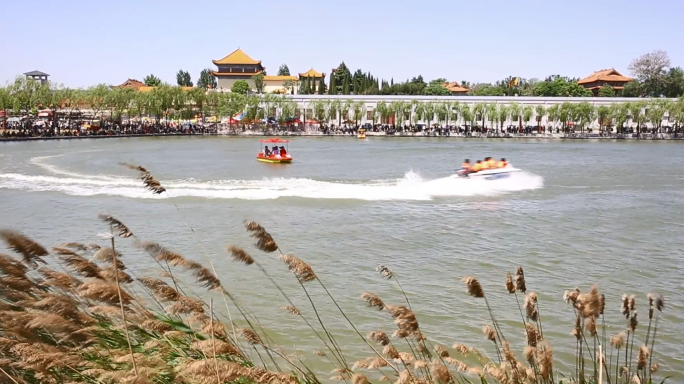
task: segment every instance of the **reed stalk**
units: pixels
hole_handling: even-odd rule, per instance
[[[120,307],[121,316],[124,325],[124,329],[125,335],[128,345],[129,351],[131,358],[133,367],[136,377],[138,376],[138,371],[132,346],[128,329],[128,324],[126,319],[126,315],[122,297],[121,289],[118,278],[118,270],[114,275]],[[117,265],[117,258],[115,245],[114,232],[114,228],[112,224],[110,224],[110,236],[113,257],[114,263],[114,269]]]

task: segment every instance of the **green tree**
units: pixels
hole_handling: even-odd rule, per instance
[[[522,109],[522,113],[523,123],[526,124],[531,120],[533,115],[534,115],[534,111],[533,107],[529,105],[525,105]]]
[[[496,130],[498,134],[499,130],[503,128],[503,124],[507,121],[509,117],[513,117],[511,115],[511,108],[508,106],[502,104],[498,108],[497,114],[498,112],[499,129]],[[518,115],[514,117],[518,119],[520,118],[520,112],[519,110],[517,111]]]
[[[293,80],[288,79],[283,82],[283,85],[287,92],[288,92],[291,94],[293,94],[294,93],[295,85]]]
[[[177,72],[176,76],[177,84],[178,86],[187,87],[192,87],[193,85],[189,72],[185,71],[181,69]]]
[[[146,86],[155,87],[161,85],[161,80],[153,74],[150,74],[143,79],[143,81]]]
[[[537,83],[533,92],[535,96],[558,97],[590,97],[593,95],[591,90],[585,88],[578,84],[576,79],[573,79],[556,75],[548,77],[545,81]]]
[[[207,68],[201,71],[199,78],[197,82],[197,86],[206,89],[210,88],[215,89],[217,88],[217,82],[216,77],[212,74],[212,70]]]
[[[593,105],[586,101],[582,101],[574,106],[574,120],[579,124],[581,132],[584,132],[584,128],[596,119],[596,111]]]
[[[675,98],[684,95],[684,70],[680,67],[675,67],[669,69],[664,79],[663,90],[663,95],[666,97]]]
[[[343,95],[349,95],[350,93],[350,81],[349,77],[344,77],[343,81],[342,92]]]
[[[231,92],[245,95],[249,93],[250,91],[250,87],[246,80],[237,80],[233,85],[231,89]]]
[[[629,106],[629,113],[630,111],[632,121],[637,123],[637,138],[640,138],[641,128],[646,119],[645,110],[648,105],[647,101],[643,100],[638,101],[630,103]]]
[[[330,82],[328,90],[328,94],[333,95],[335,95],[339,93],[337,91],[336,76],[333,75],[335,74],[331,74],[330,78]]]
[[[646,96],[657,97],[663,95],[665,88],[665,78],[671,63],[667,52],[661,50],[657,50],[643,55],[635,59],[630,63],[628,68],[633,76],[641,82],[643,92]]]
[[[285,64],[281,64],[278,70],[277,75],[280,76],[290,76],[290,71],[287,65]]]
[[[547,109],[545,105],[537,105],[535,108],[535,118],[537,122],[537,126],[541,128],[541,123],[543,119],[546,115],[547,113]]]
[[[603,105],[597,106],[596,114],[598,119],[599,127],[601,133],[605,128],[611,124],[611,115],[612,113],[611,106]]]
[[[326,86],[324,77],[321,77],[318,87],[318,94],[320,95],[324,95],[326,92]]]
[[[0,87],[0,111],[4,111],[8,110],[12,108],[12,98],[10,93],[9,86],[5,87]]]
[[[443,78],[439,78],[434,80],[433,80],[424,88],[422,93],[425,95],[446,96],[450,95],[449,90],[443,86],[447,81]]]
[[[609,84],[605,84],[599,89],[598,93],[598,97],[615,97],[615,91]]]
[[[555,128],[556,123],[560,120],[560,106],[559,104],[555,104],[551,106],[547,109],[548,120],[551,124],[552,129]]]
[[[257,93],[262,94],[264,89],[264,75],[260,73],[251,77],[254,82]]]
[[[365,103],[361,101],[355,101],[352,107],[352,114],[356,125],[358,125],[360,120],[364,118],[363,117],[366,113],[367,109]]]
[[[83,101],[89,106],[95,116],[99,115],[102,110],[106,107],[108,100],[110,96],[108,95],[113,91],[110,87],[105,84],[99,84],[88,88],[84,94],[85,98]]]
[[[616,133],[622,133],[624,130],[624,125],[628,120],[630,105],[630,103],[613,103],[610,107],[610,118],[612,123],[616,128]]]
[[[638,80],[633,80],[635,81],[628,82],[625,86],[623,90],[622,95],[624,97],[641,97],[644,95],[644,91],[642,85]]]
[[[464,122],[466,122],[470,125],[471,129],[475,122],[475,114],[473,113],[473,109],[468,105],[463,105],[460,107],[460,111]]]

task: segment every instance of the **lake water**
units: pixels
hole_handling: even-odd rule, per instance
[[[432,342],[448,346],[459,341],[493,355],[492,345],[484,339],[479,329],[489,321],[484,303],[468,296],[459,278],[471,274],[480,279],[508,339],[519,352],[525,345],[516,300],[503,289],[505,274],[523,265],[529,289],[538,293],[546,339],[554,346],[555,366],[568,374],[573,371],[575,342],[570,333],[574,319],[572,308],[563,302],[563,291],[577,287],[587,291],[594,282],[606,296],[606,318],[609,336],[627,327],[620,313],[621,294],[636,294],[640,321],[635,345],[640,345],[647,329],[647,292],[663,292],[667,306],[659,325],[654,361],[661,363],[661,376],[671,375],[675,381],[684,380],[684,352],[682,316],[682,252],[684,205],[684,143],[412,138],[294,138],[289,148],[296,162],[289,165],[260,164],[254,159],[259,147],[257,139],[181,137],[0,143],[0,226],[18,229],[49,247],[66,241],[103,242],[97,236],[108,229],[96,219],[99,213],[109,213],[127,224],[139,238],[158,242],[204,264],[211,257],[225,287],[258,318],[274,340],[289,352],[296,348],[312,365],[330,369],[310,352],[324,347],[300,320],[278,308],[288,304],[258,269],[233,262],[224,248],[233,243],[252,252],[306,315],[314,316],[295,280],[275,256],[255,251],[242,225],[243,220],[256,220],[269,230],[282,249],[308,262],[361,331],[384,330],[391,333],[395,328],[386,314],[368,308],[359,297],[365,291],[376,293],[389,303],[402,304],[403,299],[393,282],[382,279],[374,269],[381,264],[391,267],[406,290],[423,329]],[[524,172],[500,181],[465,180],[448,177],[465,157],[474,160],[487,156],[505,157]],[[338,338],[349,362],[373,354],[351,330],[317,285],[310,288],[327,325]],[[166,186],[170,195],[155,196],[142,188],[134,173],[117,164],[123,161],[144,165]],[[155,263],[122,239],[123,260],[139,275],[159,275]],[[209,298],[209,293],[194,285],[193,292]]]

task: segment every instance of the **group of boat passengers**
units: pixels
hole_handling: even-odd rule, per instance
[[[269,149],[268,146],[264,146],[264,156],[268,157],[271,156],[275,156],[280,155],[278,156],[284,157],[288,154],[287,153],[286,149],[282,146],[278,147],[277,145],[274,145],[272,149]]]
[[[465,175],[487,170],[505,168],[508,164],[505,158],[501,158],[501,160],[497,161],[491,157],[486,157],[484,161],[479,159],[475,164],[471,164],[469,159],[465,159],[462,165],[462,169],[459,173],[462,175]]]

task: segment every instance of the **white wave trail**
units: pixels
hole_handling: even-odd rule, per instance
[[[278,178],[258,180],[231,180],[205,181],[187,180],[161,181],[172,197],[190,197],[228,199],[261,200],[294,197],[317,199],[351,199],[373,201],[402,200],[430,200],[436,197],[490,195],[543,188],[543,178],[534,174],[519,172],[506,179],[490,180],[461,179],[453,176],[425,181],[419,174],[409,171],[402,179],[356,183],[319,181],[305,178]],[[80,177],[67,177],[39,176],[10,173],[0,175],[0,188],[29,191],[44,191],[57,192],[77,196],[87,196],[104,195],[132,198],[166,198],[166,195],[155,195],[143,189],[140,181],[100,175],[96,178],[73,174]]]

